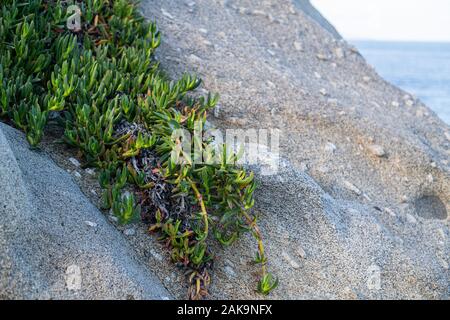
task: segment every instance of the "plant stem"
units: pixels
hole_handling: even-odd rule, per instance
[[[262,275],[264,276],[267,274],[265,258],[265,254],[264,245],[263,245],[261,233],[258,227],[248,214],[247,212],[243,211],[243,214],[246,219],[248,224],[253,228],[255,237],[258,242],[258,250],[261,258],[264,259],[262,263]]]
[[[204,223],[205,228],[204,233],[205,231],[205,237],[203,241],[205,240],[207,236],[209,231],[208,220],[208,216],[206,208],[204,203],[203,198],[196,185],[190,178],[187,178],[195,194],[201,208],[203,221]]]

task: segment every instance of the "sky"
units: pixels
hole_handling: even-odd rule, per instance
[[[411,41],[450,42],[450,0],[311,0],[312,4],[333,24],[343,37],[349,40],[359,40],[363,39],[374,40],[405,41]]]

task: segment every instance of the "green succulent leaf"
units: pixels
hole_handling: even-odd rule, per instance
[[[258,292],[264,295],[267,295],[272,291],[278,286],[279,282],[278,278],[274,278],[270,273],[268,273],[261,278],[258,284]]]

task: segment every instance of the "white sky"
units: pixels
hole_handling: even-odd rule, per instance
[[[351,39],[392,40],[417,41],[450,41],[450,0],[311,0],[312,4],[334,25],[344,38]]]

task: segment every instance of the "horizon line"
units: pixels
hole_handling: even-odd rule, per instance
[[[416,39],[412,40],[408,39],[391,39],[371,38],[370,38],[348,37],[342,37],[348,42],[357,41],[361,41],[382,42],[387,42],[408,43],[417,43],[438,44],[450,44],[450,39],[444,40],[425,40],[421,39],[417,40]]]

